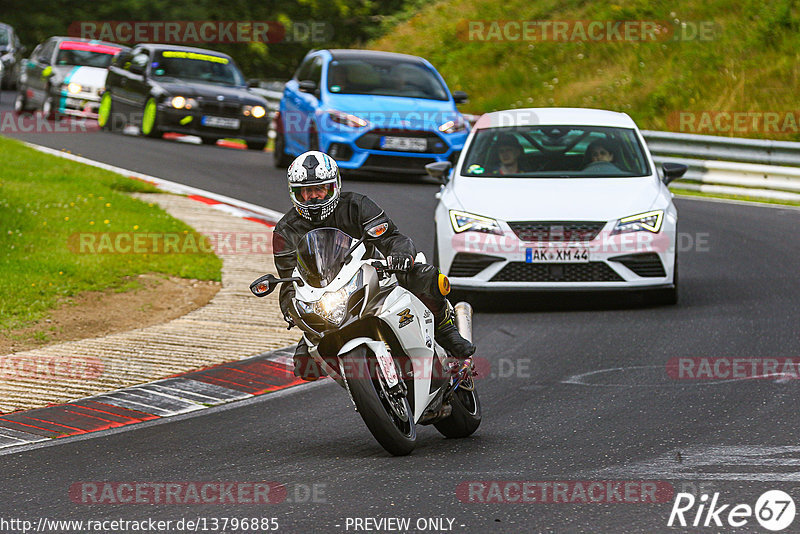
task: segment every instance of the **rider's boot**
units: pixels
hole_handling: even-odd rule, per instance
[[[317,363],[309,353],[305,338],[302,338],[298,344],[293,357],[294,367],[294,375],[305,381],[314,381],[321,377],[326,376],[326,373],[321,369]]]
[[[436,326],[435,333],[435,340],[440,345],[453,357],[462,360],[468,358],[476,352],[476,346],[461,336],[455,325],[454,318],[455,316],[453,307],[447,299],[443,299],[444,302],[440,310],[434,312],[435,322]]]

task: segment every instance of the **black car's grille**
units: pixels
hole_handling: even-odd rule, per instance
[[[527,222],[509,222],[508,224],[520,240],[531,242],[569,242],[590,241],[595,238],[605,225],[604,221],[596,222],[575,221],[571,222],[545,221],[531,221]]]
[[[454,277],[471,277],[476,275],[490,265],[499,261],[503,261],[504,258],[489,255],[462,253],[457,253],[451,265],[449,272],[449,276]]]
[[[639,254],[633,254],[608,258],[612,261],[619,262],[639,276],[644,277],[664,277],[666,274],[664,267],[657,253],[641,253]]]
[[[624,280],[616,272],[603,262],[573,263],[552,264],[540,263],[511,262],[507,265],[491,279],[491,282],[520,281],[527,282],[615,282]]]
[[[425,158],[397,156],[377,155],[373,154],[368,156],[363,165],[364,168],[373,168],[387,170],[395,170],[398,172],[404,172],[425,173],[425,165],[436,161],[431,158]]]
[[[204,115],[208,115],[233,118],[242,118],[241,104],[234,102],[230,102],[210,100],[200,100],[199,103],[200,109]]]
[[[355,145],[363,149],[378,150],[383,150],[380,145],[381,138],[385,136],[424,139],[426,140],[426,148],[422,153],[433,153],[435,154],[448,152],[448,145],[439,136],[432,132],[420,130],[384,129],[377,129],[367,132],[356,140]],[[397,149],[385,149],[387,150],[397,152]],[[408,151],[411,153],[420,153],[416,151]]]

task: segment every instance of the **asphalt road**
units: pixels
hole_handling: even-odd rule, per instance
[[[680,252],[681,302],[675,307],[645,307],[621,301],[543,305],[520,300],[499,302],[475,315],[475,338],[481,356],[491,361],[491,374],[477,380],[483,407],[483,423],[472,439],[445,440],[431,427],[420,427],[418,447],[410,457],[392,458],[373,440],[341,389],[330,383],[295,388],[284,394],[120,432],[60,441],[49,446],[0,456],[0,518],[81,520],[275,517],[282,532],[390,532],[386,529],[359,529],[356,518],[410,518],[410,532],[424,531],[420,518],[442,518],[444,527],[426,532],[665,532],[674,498],[655,504],[594,503],[590,504],[465,502],[458,485],[480,481],[661,481],[677,492],[719,493],[719,505],[754,504],[765,490],[780,489],[800,500],[800,430],[797,423],[798,381],[787,379],[677,381],[668,376],[666,362],[674,357],[800,357],[798,276],[800,211],[678,199],[680,230],[687,237]],[[114,134],[19,134],[13,136],[280,210],[289,208],[282,173],[272,168],[269,154],[150,140]],[[72,484],[90,482],[276,481],[288,487],[289,500],[269,505],[237,504],[212,505],[78,504],[69,499]],[[396,180],[346,180],[345,187],[372,195],[423,249],[430,252],[434,185]],[[727,523],[729,507],[720,517],[724,526],[675,528],[680,531],[734,531]],[[736,532],[765,532],[753,516]],[[7,111],[11,98],[6,91],[0,111]],[[800,518],[787,531],[800,531]],[[697,505],[685,517],[693,522]]]

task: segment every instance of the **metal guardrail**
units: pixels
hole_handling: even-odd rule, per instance
[[[773,166],[789,166],[800,167],[800,143],[793,142],[688,134],[643,130],[642,133],[652,153],[664,156],[674,156],[710,160],[751,163]]]
[[[675,187],[705,192],[749,196],[759,198],[800,201],[800,143],[780,141],[749,139],[651,131],[641,131],[656,163],[674,162],[688,165],[689,169],[682,179],[674,182]]]

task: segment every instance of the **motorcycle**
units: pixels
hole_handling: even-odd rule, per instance
[[[370,432],[385,450],[394,455],[407,455],[416,447],[417,425],[433,425],[444,437],[457,438],[467,437],[476,431],[481,421],[481,407],[473,377],[474,373],[471,358],[463,362],[449,356],[434,340],[434,315],[416,296],[398,284],[396,273],[364,243],[369,231],[357,240],[336,228],[318,228],[306,234],[297,246],[295,270],[290,278],[277,278],[270,274],[257,278],[249,288],[258,297],[267,296],[282,283],[293,283],[295,292],[289,316],[302,331],[313,361],[346,391]],[[471,340],[472,309],[467,302],[455,305],[456,325],[462,336]],[[419,254],[416,261],[424,261],[424,256]]]

